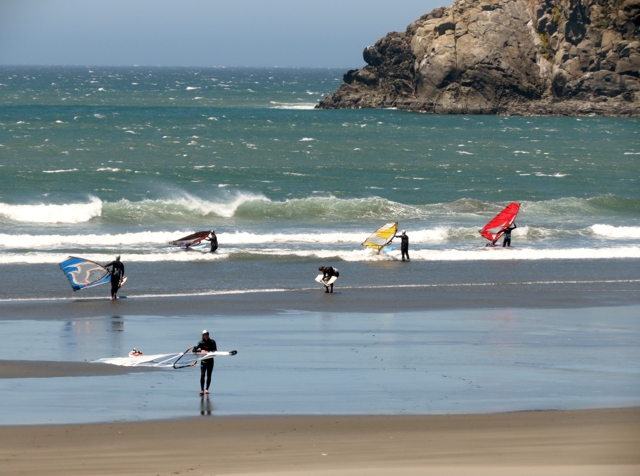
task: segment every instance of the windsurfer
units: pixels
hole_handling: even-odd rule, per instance
[[[499,213],[482,228],[479,232],[483,237],[491,242],[485,246],[490,247],[496,247],[496,244],[501,237],[504,237],[503,247],[510,246],[511,238],[511,231],[516,228],[515,220],[520,208],[520,203],[512,202]]]
[[[209,241],[211,244],[210,252],[213,253],[218,249],[218,240],[214,230],[211,230],[208,237],[204,241]]]
[[[209,394],[209,389],[211,381],[212,372],[214,367],[214,358],[201,359],[201,367],[200,386],[201,388],[200,395]],[[217,346],[215,340],[210,339],[208,330],[202,330],[202,339],[193,347],[192,351],[195,353],[205,353],[217,351]],[[206,377],[206,388],[205,385],[205,375]]]
[[[504,230],[503,248],[504,247],[510,247],[511,241],[511,231],[517,228],[515,221],[511,224],[511,225]]]
[[[339,278],[339,270],[330,266],[319,266],[319,271],[323,272],[323,281],[325,285],[325,293],[333,293],[333,283],[327,284],[329,280],[333,277]]]
[[[106,268],[112,267],[111,274],[111,300],[117,300],[117,294],[120,284],[125,272],[123,263],[120,260],[120,256],[117,256],[114,261],[109,263],[104,266]]]
[[[410,261],[409,254],[408,249],[409,251],[409,238],[405,230],[402,230],[400,237],[401,241],[401,249],[402,261],[404,262],[406,256],[406,261]]]

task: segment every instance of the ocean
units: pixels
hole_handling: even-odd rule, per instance
[[[427,115],[394,110],[317,111],[313,106],[340,85],[344,71],[333,69],[2,67],[0,71],[0,246],[1,300],[72,298],[71,288],[57,265],[71,254],[106,263],[121,254],[130,280],[122,292],[130,297],[311,287],[319,265],[330,264],[341,269],[340,285],[397,285],[438,282],[479,283],[521,280],[637,280],[640,255],[640,120],[596,117],[520,117]],[[522,203],[510,250],[488,250],[478,230],[511,201]],[[409,234],[411,263],[401,263],[399,248],[378,254],[360,245],[370,233],[387,221],[396,221]],[[215,229],[221,246],[216,254],[172,249],[168,242],[195,231]],[[109,295],[105,286],[74,294],[93,298]]]

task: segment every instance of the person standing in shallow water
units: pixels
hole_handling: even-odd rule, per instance
[[[120,282],[124,276],[124,265],[120,260],[120,256],[116,256],[115,260],[105,265],[105,268],[112,267],[111,274],[111,300],[117,300],[117,293],[120,286]]]
[[[209,389],[211,381],[212,373],[214,366],[214,359],[211,358],[201,360],[200,395],[209,394]],[[208,330],[202,330],[202,338],[192,349],[193,353],[201,353],[205,354],[209,352],[213,352],[217,351],[217,346],[215,340],[210,339]],[[206,387],[205,384],[205,376],[206,378]]]
[[[514,223],[504,230],[503,248],[504,247],[510,247],[511,241],[511,231],[517,228],[517,226],[515,222]]]
[[[211,230],[209,236],[204,240],[209,241],[210,241],[211,245],[210,252],[213,253],[218,249],[218,240],[214,230]]]
[[[339,270],[330,266],[320,266],[319,271],[323,272],[323,279],[322,279],[325,284],[325,293],[333,293],[333,283],[329,284],[326,284],[334,275],[337,279],[339,276]]]
[[[402,230],[400,237],[401,241],[401,249],[402,261],[406,261],[404,260],[409,261],[410,261],[409,254],[409,239],[407,234],[406,236],[406,231]]]

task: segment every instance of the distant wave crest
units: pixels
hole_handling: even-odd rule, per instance
[[[606,238],[640,239],[640,227],[636,227],[620,226],[618,227],[609,225],[597,224],[591,227],[595,235]]]
[[[90,201],[86,203],[52,204],[20,204],[16,205],[12,204],[0,203],[0,215],[5,217],[14,222],[51,224],[65,223],[70,224],[83,223],[102,215],[102,201],[95,197],[90,197]]]

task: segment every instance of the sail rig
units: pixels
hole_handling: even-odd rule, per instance
[[[130,353],[128,357],[119,357],[98,359],[93,363],[103,363],[120,366],[131,367],[141,367],[172,368],[176,369],[183,368],[192,367],[203,360],[221,356],[237,355],[237,351],[219,351],[204,353],[195,353],[191,352],[192,346],[185,351],[178,353],[160,354],[146,355],[138,351]]]
[[[169,244],[181,247],[185,247],[194,245],[198,244],[208,237],[211,231],[200,231],[195,233],[188,235],[177,240],[169,242]]]
[[[479,232],[483,237],[494,243],[500,238],[506,228],[510,227],[514,222],[519,211],[520,205],[519,203],[512,202],[482,228]]]
[[[362,245],[375,249],[379,252],[387,245],[392,241],[396,234],[398,227],[398,222],[389,222],[379,228],[364,241]]]
[[[73,291],[77,291],[83,289],[107,283],[111,278],[111,273],[108,269],[93,261],[78,257],[71,257],[59,264],[61,269],[67,277],[72,287]]]

